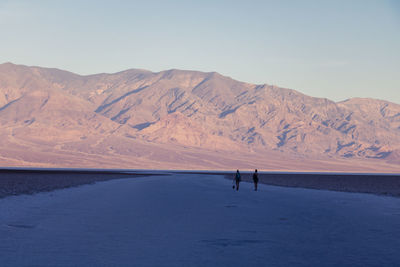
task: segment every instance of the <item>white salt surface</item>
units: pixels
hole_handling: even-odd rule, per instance
[[[220,176],[177,174],[171,176],[164,176],[114,180],[30,196],[16,196],[0,199],[0,266],[347,266],[396,266],[400,261],[400,199],[363,194],[323,191],[293,188],[285,188],[259,185],[259,192],[252,191],[252,184],[242,183],[239,193],[232,190],[232,182]]]

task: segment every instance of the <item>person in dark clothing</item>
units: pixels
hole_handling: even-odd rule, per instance
[[[235,175],[236,189],[238,192],[239,188],[239,184],[241,180],[241,176],[239,171],[238,169]]]
[[[256,188],[253,190],[257,191],[258,181],[259,181],[257,169],[255,169],[255,171],[253,175],[254,188]]]

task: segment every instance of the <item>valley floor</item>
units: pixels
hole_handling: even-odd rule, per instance
[[[2,266],[347,266],[396,266],[400,261],[400,199],[375,195],[259,185],[259,192],[252,191],[252,183],[241,183],[240,191],[232,191],[232,181],[223,179],[223,175],[175,174],[168,176],[153,176],[131,179],[116,179],[88,185],[32,195],[9,196],[0,200],[0,257]]]

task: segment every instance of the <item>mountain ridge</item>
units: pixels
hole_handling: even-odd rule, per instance
[[[334,161],[370,161],[377,165],[399,164],[400,138],[400,105],[387,101],[368,98],[353,98],[337,102],[324,98],[311,97],[294,90],[266,84],[260,85],[240,82],[215,72],[188,71],[174,69],[156,72],[139,69],[131,69],[114,73],[83,75],[57,69],[34,67],[6,63],[0,65],[0,111],[2,130],[1,135],[6,139],[1,143],[17,146],[24,140],[31,140],[31,145],[40,150],[37,142],[43,142],[45,128],[54,142],[46,149],[66,153],[85,153],[96,155],[103,153],[117,158],[120,154],[137,159],[120,147],[117,152],[106,147],[113,142],[127,144],[133,152],[138,145],[152,145],[153,151],[158,146],[161,150],[172,151],[203,151],[208,155],[213,151],[225,151],[225,153],[248,154],[252,157],[270,158],[262,155],[278,153],[284,158],[305,158],[312,161],[324,158]],[[146,155],[148,160],[153,161],[154,155],[149,149]]]
[[[109,72],[86,74],[82,74],[76,73],[72,71],[64,70],[59,68],[45,67],[34,65],[30,66],[22,64],[15,64],[11,62],[0,63],[0,66],[5,66],[10,65],[15,67],[17,66],[21,67],[34,68],[45,70],[51,70],[69,73],[73,75],[82,77],[83,78],[95,76],[114,75],[132,72],[142,72],[152,74],[158,74],[162,73],[175,71],[182,72],[190,72],[208,74],[216,74],[233,80],[241,83],[250,84],[261,86],[271,86],[286,90],[291,90],[303,95],[314,98],[319,99],[326,99],[335,103],[339,103],[346,102],[353,99],[373,100],[387,102],[393,104],[400,105],[400,103],[396,103],[388,100],[376,98],[360,97],[353,97],[342,100],[336,101],[323,97],[316,97],[307,95],[295,89],[288,88],[275,85],[271,85],[266,83],[262,84],[255,84],[242,81],[236,80],[229,76],[221,74],[215,71],[204,71],[190,70],[178,69],[174,68],[161,71],[153,71],[145,69],[137,68],[132,68],[120,71],[114,72]]]

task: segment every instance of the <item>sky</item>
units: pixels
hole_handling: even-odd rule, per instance
[[[60,68],[84,75],[104,72],[111,73],[133,68],[160,71],[170,69],[183,69],[205,71],[215,71],[241,81],[259,84],[266,83],[297,90],[308,95],[340,101],[354,97],[370,97],[388,100],[400,104],[400,0],[325,0],[241,1],[204,0],[170,1],[102,1],[6,0],[0,0],[0,63],[9,62],[18,64]]]

